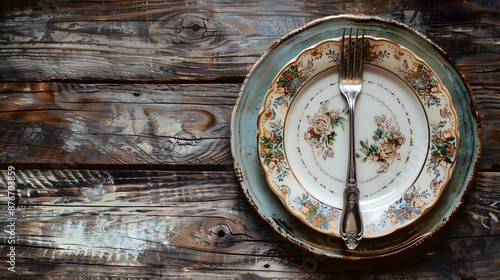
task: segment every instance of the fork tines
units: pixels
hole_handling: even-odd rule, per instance
[[[342,79],[360,79],[362,76],[363,67],[364,41],[364,29],[361,30],[361,40],[359,37],[359,29],[356,29],[356,37],[354,42],[352,36],[352,27],[349,31],[349,34],[347,44],[347,54],[344,54],[346,46],[345,39],[346,37],[344,28],[341,42],[340,55],[341,59],[339,73],[342,73]],[[357,61],[356,59],[360,59],[362,61]],[[345,67],[347,71],[343,71]],[[353,59],[353,61],[349,60]]]

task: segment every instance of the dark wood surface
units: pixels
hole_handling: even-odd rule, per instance
[[[2,0],[0,4],[0,163],[1,167],[0,186],[0,278],[5,279],[258,279],[263,278],[288,279],[500,279],[500,52],[500,3],[496,1],[401,1],[232,1],[46,0]],[[393,257],[367,261],[346,261],[321,257],[302,250],[283,238],[261,219],[245,198],[235,177],[230,148],[230,129],[231,113],[244,77],[263,52],[283,35],[317,18],[343,13],[364,13],[392,18],[412,26],[433,40],[456,61],[467,77],[475,94],[482,130],[482,154],[475,180],[459,211],[437,234],[416,248]],[[9,168],[15,168],[15,190],[9,193]],[[14,233],[15,272],[9,271],[12,247]],[[15,231],[8,228],[15,220]]]

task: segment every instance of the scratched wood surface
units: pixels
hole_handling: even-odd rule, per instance
[[[0,279],[187,279],[262,279],[358,279],[500,279],[500,84],[500,4],[495,1],[448,1],[436,3],[421,1],[236,1],[214,0],[207,1],[69,0],[12,1],[0,0],[0,227]],[[457,63],[469,80],[475,95],[482,128],[482,155],[475,180],[458,213],[432,238],[415,249],[387,259],[355,262],[329,259],[303,251],[283,238],[262,220],[246,200],[235,177],[232,164],[229,127],[232,110],[245,75],[264,51],[283,35],[317,18],[342,13],[365,13],[393,18],[414,27],[438,43]],[[9,271],[11,224],[15,223],[15,272]],[[9,167],[15,167],[15,191],[9,194]],[[12,197],[16,207],[11,215],[8,204]]]

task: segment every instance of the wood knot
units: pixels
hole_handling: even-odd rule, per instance
[[[231,234],[231,232],[230,227],[226,224],[218,224],[210,228],[210,234],[218,236],[220,238],[226,237],[226,236]]]
[[[178,20],[181,28],[176,30],[179,35],[184,41],[197,40],[202,39],[205,35],[208,30],[207,21],[204,19],[195,15],[188,15]]]
[[[160,19],[150,27],[150,35],[153,40],[161,43],[163,42],[171,44],[189,44],[206,41],[210,43],[215,40],[221,40],[220,35],[223,32],[220,32],[220,25],[208,19],[208,17],[202,14],[186,13],[171,16],[167,16]]]

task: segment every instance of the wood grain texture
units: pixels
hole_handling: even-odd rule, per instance
[[[229,146],[231,113],[239,90],[239,84],[214,85],[212,84],[186,85],[95,84],[26,83],[0,84],[0,126],[5,127],[0,133],[0,162],[7,163],[11,162],[35,164],[40,163],[72,167],[93,164],[114,164],[191,165],[195,164],[222,165],[232,164]]]
[[[172,272],[192,272],[192,276],[221,277],[269,277],[273,274],[278,278],[298,277],[328,279],[334,273],[356,277],[365,277],[375,272],[384,279],[396,272],[399,277],[414,279],[424,277],[454,278],[481,277],[498,273],[499,236],[500,228],[496,223],[485,223],[484,215],[478,215],[477,209],[491,216],[498,215],[498,207],[482,195],[487,190],[491,197],[499,197],[500,188],[490,180],[500,180],[500,173],[479,174],[464,205],[448,225],[428,242],[415,250],[381,261],[364,261],[360,262],[334,261],[305,252],[284,240],[261,220],[246,201],[232,172],[226,171],[205,173],[191,172],[148,171],[36,170],[16,170],[18,205],[16,226],[19,258],[17,275],[47,275],[46,279],[61,277],[72,278],[82,274],[90,276],[131,274],[133,278],[143,274],[152,277],[162,275],[176,278]],[[7,172],[2,172],[0,182],[4,187],[7,183]],[[7,251],[5,245],[0,251],[0,260],[5,261]],[[88,267],[96,265],[102,268],[85,272]],[[407,267],[415,263],[424,262],[408,271]],[[2,231],[0,239],[5,240],[9,235]],[[411,257],[413,262],[404,264]]]
[[[500,3],[496,1],[429,1],[411,0],[373,1],[317,0],[313,1],[141,0],[0,0],[0,279],[366,279],[500,279],[500,128]],[[278,39],[292,30],[320,17],[345,13],[367,14],[387,17],[408,24],[433,40],[454,59],[469,81],[474,92],[482,128],[482,154],[477,175],[460,209],[447,224],[427,241],[411,251],[380,260],[350,262],[322,257],[303,251],[276,233],[256,212],[245,198],[235,177],[230,150],[230,118],[243,79],[257,59]],[[8,227],[13,221],[16,227],[16,273],[8,272],[11,233]],[[15,191],[8,193],[8,165],[16,168]],[[12,198],[16,205],[14,215],[10,215],[8,202]]]
[[[417,1],[394,1],[390,3],[369,1],[265,1],[257,2],[216,0],[204,1],[53,1],[0,1],[2,19],[0,33],[0,81],[48,81],[52,80],[131,81],[217,81],[241,79],[264,51],[285,34],[313,20],[323,16],[347,13],[361,13],[378,15],[396,19],[424,32],[456,58],[469,53],[498,53],[498,5],[493,1],[471,1],[457,6],[454,2],[440,4],[437,10],[433,2]]]
[[[54,166],[79,167],[93,165],[141,165],[180,166],[201,164],[219,166],[233,165],[230,150],[230,131],[231,113],[241,85],[237,84],[89,84],[64,83],[9,83],[0,85],[0,126],[7,128],[0,132],[0,163],[7,164],[11,163],[36,165],[40,163]],[[483,155],[480,162],[480,169],[488,170],[500,168],[500,148],[500,86],[488,83],[484,85],[474,85],[473,89],[481,119],[483,139]]]

